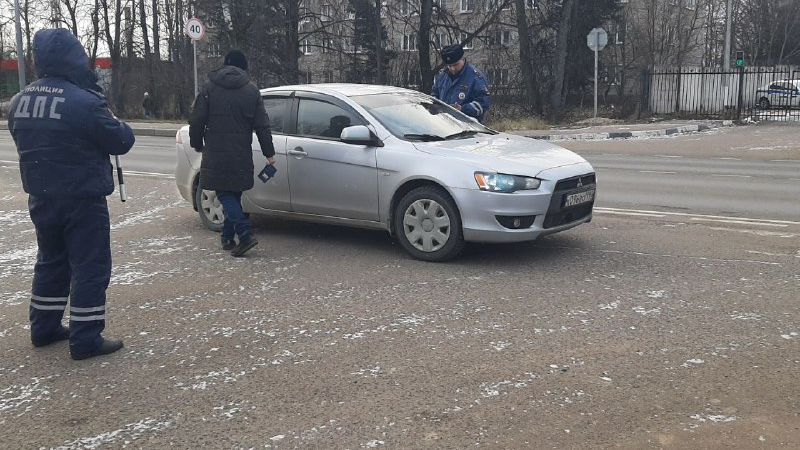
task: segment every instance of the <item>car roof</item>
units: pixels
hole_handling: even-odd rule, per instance
[[[418,91],[394,86],[366,84],[346,83],[319,83],[317,84],[306,84],[278,86],[264,89],[261,89],[261,93],[265,94],[276,91],[299,90],[303,91],[330,94],[348,97],[356,95],[370,95],[386,93],[399,93],[403,92],[414,93],[419,93]]]

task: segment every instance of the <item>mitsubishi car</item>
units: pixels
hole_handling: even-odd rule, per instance
[[[320,84],[276,87],[260,90],[268,114],[276,153],[276,175],[264,183],[256,177],[266,163],[254,136],[253,145],[255,187],[243,194],[242,203],[246,213],[388,231],[413,258],[429,261],[446,261],[458,255],[467,242],[504,243],[531,241],[544,235],[564,231],[590,221],[597,190],[594,169],[584,158],[552,143],[495,131],[428,95],[408,89],[378,85],[346,84]],[[188,125],[177,131],[176,183],[182,197],[191,203],[208,230],[219,231],[225,215],[214,191],[203,190],[199,172],[202,155],[189,146]]]

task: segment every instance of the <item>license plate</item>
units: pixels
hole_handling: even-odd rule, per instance
[[[594,199],[595,191],[594,189],[589,190],[577,193],[566,195],[565,198],[563,207],[568,207],[592,201]]]

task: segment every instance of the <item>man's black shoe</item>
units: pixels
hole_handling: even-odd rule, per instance
[[[236,246],[236,242],[232,239],[230,240],[222,240],[222,249],[225,251],[229,251],[235,248]]]
[[[108,339],[103,338],[103,343],[93,351],[88,353],[80,354],[71,353],[71,358],[75,360],[81,360],[93,357],[110,354],[119,350],[124,346],[122,340]]]
[[[244,255],[248,251],[257,245],[258,241],[254,238],[249,238],[251,239],[240,241],[239,243],[231,252],[232,256],[236,257],[240,257]]]
[[[61,325],[59,330],[52,334],[48,336],[44,337],[31,337],[31,340],[34,347],[42,347],[61,341],[69,339],[69,329]]]

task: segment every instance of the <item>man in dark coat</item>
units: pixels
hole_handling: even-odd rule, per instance
[[[241,201],[242,192],[251,189],[254,184],[254,166],[252,156],[252,133],[255,132],[262,151],[269,164],[274,164],[275,151],[269,126],[269,119],[258,89],[250,80],[247,73],[248,63],[244,54],[238,50],[233,50],[225,56],[223,67],[208,73],[208,80],[201,89],[193,104],[189,131],[191,148],[202,152],[200,183],[202,189],[214,190],[224,210],[225,216],[221,237],[223,250],[230,250],[233,256],[242,256],[258,243],[251,231],[249,223],[242,210]],[[234,240],[234,235],[238,236],[238,245]]]
[[[38,252],[34,270],[30,308],[31,338],[34,346],[41,347],[68,338],[71,357],[78,360],[111,353],[123,347],[122,341],[102,338],[106,316],[106,292],[111,275],[110,221],[106,197],[114,191],[113,172],[108,156],[125,154],[132,148],[135,139],[131,127],[120,121],[109,111],[107,102],[97,85],[97,76],[89,67],[89,59],[80,42],[66,29],[44,29],[35,33],[33,46],[38,80],[24,88],[11,100],[8,126],[17,147],[23,188],[29,195],[29,212],[36,231]],[[61,323],[69,299],[70,321],[68,330]]]

